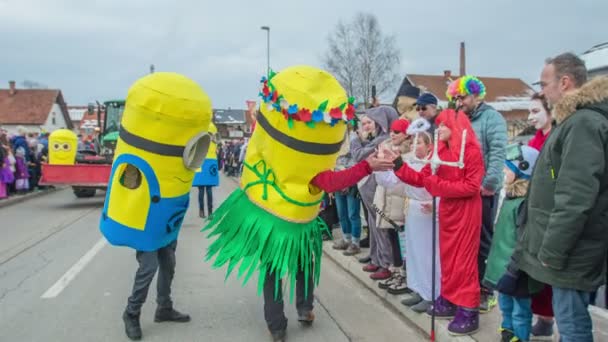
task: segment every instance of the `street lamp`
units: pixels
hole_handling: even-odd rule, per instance
[[[268,26],[262,26],[261,29],[267,31],[267,77],[270,73],[270,49],[269,45],[270,37],[270,27]]]

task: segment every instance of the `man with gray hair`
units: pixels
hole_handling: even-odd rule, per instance
[[[536,280],[551,285],[553,292],[553,308],[562,342],[580,342],[593,341],[591,319],[587,309],[592,293],[604,283],[608,248],[608,132],[608,77],[599,77],[589,82],[584,62],[573,53],[565,53],[547,60],[541,74],[541,89],[552,109],[557,125],[545,144],[537,161],[531,180],[526,208],[525,229],[514,257],[520,269]],[[512,270],[504,276],[516,278]]]

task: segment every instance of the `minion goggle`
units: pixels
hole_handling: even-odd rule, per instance
[[[120,138],[126,143],[132,146],[145,151],[163,156],[176,157],[182,158],[183,163],[186,168],[195,171],[201,166],[207,153],[211,140],[210,135],[206,132],[202,132],[189,139],[185,146],[160,143],[136,135],[130,132],[121,126],[119,134]]]
[[[517,175],[517,177],[525,179],[529,179],[531,177],[522,172],[528,170],[530,166],[528,162],[524,160],[522,146],[519,142],[515,144],[511,144],[506,147],[506,159],[505,163],[507,167]]]

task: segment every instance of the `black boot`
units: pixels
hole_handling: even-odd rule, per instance
[[[190,316],[186,314],[183,314],[172,308],[162,308],[164,309],[157,308],[155,315],[154,321],[157,322],[171,321],[172,322],[190,322]]]
[[[139,315],[130,314],[125,310],[122,317],[125,325],[125,332],[128,338],[132,340],[141,340],[142,336],[142,333],[139,320]]]

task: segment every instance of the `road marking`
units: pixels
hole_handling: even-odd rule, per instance
[[[86,253],[52,286],[40,297],[44,299],[54,298],[60,294],[78,274],[94,257],[107,243],[105,239],[106,238],[102,238]]]

